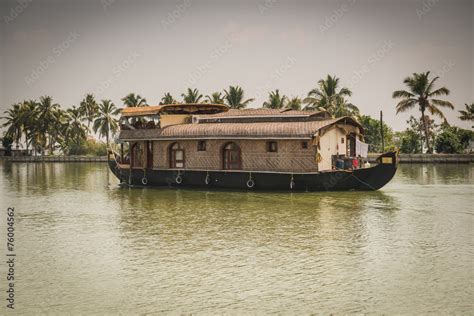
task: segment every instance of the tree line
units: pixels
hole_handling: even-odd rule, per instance
[[[465,148],[472,137],[472,132],[450,126],[442,110],[448,109],[453,110],[454,104],[440,98],[449,95],[450,91],[445,87],[436,88],[436,83],[439,77],[432,77],[429,71],[424,73],[416,73],[404,79],[406,89],[393,91],[392,97],[399,100],[396,106],[396,114],[418,108],[421,114],[419,120],[413,116],[407,121],[408,127],[405,131],[394,133],[391,128],[383,124],[384,142],[381,138],[379,121],[369,116],[361,114],[359,108],[349,101],[353,91],[345,87],[340,87],[340,79],[330,75],[318,81],[316,87],[309,92],[305,98],[285,96],[277,89],[268,93],[268,99],[263,103],[262,108],[316,111],[326,110],[334,117],[350,116],[360,121],[366,132],[366,140],[369,144],[369,151],[384,151],[397,146],[403,152],[417,153],[422,151],[433,152],[433,144],[437,151],[458,152]],[[109,146],[110,138],[118,129],[118,119],[119,109],[111,100],[105,99],[97,102],[93,94],[87,94],[78,105],[65,110],[49,96],[43,96],[38,100],[26,100],[12,105],[5,113],[3,126],[6,130],[3,140],[15,143],[17,148],[23,138],[27,149],[33,148],[35,152],[51,154],[58,149],[67,154],[75,154],[89,142],[88,137],[93,131],[106,140],[101,153]],[[218,91],[205,96],[196,89],[189,88],[181,96],[182,100],[178,101],[168,91],[161,99],[159,105],[183,103],[202,103],[223,104],[233,109],[244,109],[255,99],[245,97],[244,90],[238,86],[231,86],[221,92]],[[121,99],[125,107],[140,107],[148,105],[147,100],[136,93],[130,93]],[[474,121],[474,103],[465,104],[465,110],[459,110],[461,120]],[[442,125],[436,125],[433,119],[434,115],[442,119]],[[385,148],[380,147],[385,142]]]

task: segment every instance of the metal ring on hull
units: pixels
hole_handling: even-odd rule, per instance
[[[253,179],[249,179],[246,184],[248,188],[253,188],[255,185],[255,181]]]
[[[180,175],[179,175],[175,178],[175,182],[178,184],[181,184],[183,180],[182,176]]]
[[[141,179],[143,185],[147,185],[148,183],[148,181],[146,177],[143,177],[142,180]]]
[[[209,173],[207,173],[205,180],[205,184],[208,185],[210,184],[211,180]]]

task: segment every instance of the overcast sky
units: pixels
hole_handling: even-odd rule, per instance
[[[342,85],[354,91],[351,100],[363,113],[377,117],[380,110],[384,111],[385,120],[396,130],[404,129],[409,114],[395,115],[396,100],[391,99],[392,92],[403,87],[402,79],[414,72],[430,71],[440,76],[439,84],[449,88],[452,92],[446,99],[454,103],[457,110],[474,101],[474,52],[473,0],[380,1],[356,0],[334,1],[296,1],[272,0],[250,1],[212,1],[182,0],[178,1],[70,0],[1,0],[0,108],[2,112],[12,103],[49,94],[64,107],[77,106],[86,93],[94,93],[98,99],[108,98],[121,107],[120,98],[130,92],[138,93],[147,99],[149,104],[157,104],[164,93],[171,92],[178,100],[187,87],[197,87],[204,96],[236,84],[243,87],[247,98],[257,98],[250,107],[261,107],[269,91],[277,88],[286,95],[304,97],[316,84],[318,80],[330,73],[340,77]],[[457,120],[458,111],[445,110],[449,122],[468,128],[471,124]]]

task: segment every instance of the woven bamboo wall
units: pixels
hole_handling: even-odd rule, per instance
[[[242,157],[242,169],[254,171],[292,171],[296,172],[313,171],[317,171],[317,164],[315,161],[316,148],[308,141],[308,149],[303,149],[301,140],[278,140],[278,152],[267,152],[266,144],[266,140],[236,140],[235,142],[240,146]],[[222,147],[229,141],[221,140],[206,140],[206,151],[197,151],[197,140],[188,140],[179,142],[185,151],[185,169],[222,170]],[[169,168],[169,147],[174,141],[154,141],[154,157],[153,161],[155,168]]]

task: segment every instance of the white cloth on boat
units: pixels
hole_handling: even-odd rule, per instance
[[[356,140],[356,156],[360,156],[359,155],[364,158],[367,158],[368,150],[368,144],[361,141],[357,139]]]

